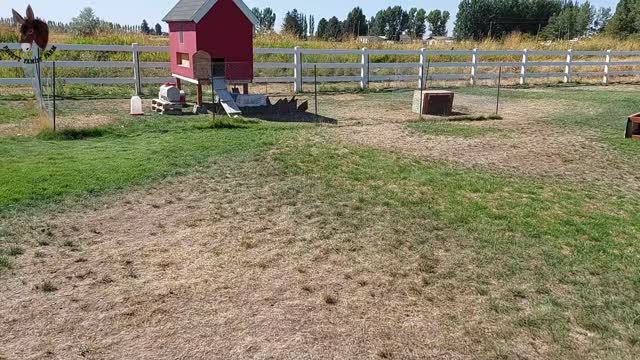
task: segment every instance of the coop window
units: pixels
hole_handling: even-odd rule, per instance
[[[179,41],[182,45],[184,42],[184,33],[183,31],[179,31]]]
[[[190,59],[189,54],[183,53],[177,53],[177,62],[179,66],[188,67],[190,67]]]

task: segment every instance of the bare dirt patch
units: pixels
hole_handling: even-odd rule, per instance
[[[70,128],[81,129],[87,129],[112,125],[118,121],[116,118],[107,115],[98,114],[94,115],[77,115],[65,116],[57,118],[56,125],[56,129],[66,129]],[[9,137],[32,136],[37,134],[44,129],[51,127],[51,120],[46,117],[43,113],[41,116],[35,119],[18,123],[0,124],[0,137]]]
[[[57,120],[57,125],[60,129],[64,129],[71,128],[78,129],[103,127],[111,125],[118,121],[114,117],[106,115],[100,114],[96,114],[94,115],[75,115],[62,117]]]
[[[36,134],[43,129],[48,127],[47,125],[43,125],[38,122],[34,121],[35,122],[24,123],[20,123],[0,124],[0,137],[11,137],[28,136]]]
[[[116,100],[60,100],[58,107],[58,114],[56,118],[56,129],[67,129],[71,128],[80,129],[85,129],[109,126],[114,124],[128,114],[128,100],[124,99]],[[52,127],[52,118],[42,111],[38,116],[32,118],[28,116],[15,122],[0,124],[0,137],[8,137],[31,136],[35,135],[44,129]],[[17,108],[37,106],[32,103],[22,102],[13,102],[11,105]]]
[[[338,101],[361,101],[364,99],[364,95],[356,94],[342,94],[338,95],[335,95],[333,98]]]

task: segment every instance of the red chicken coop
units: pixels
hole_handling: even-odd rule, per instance
[[[202,85],[210,83],[211,77],[217,82],[224,79],[224,83],[238,85],[242,84],[246,93],[248,89],[248,84],[253,81],[253,42],[254,28],[259,21],[242,0],[180,0],[162,20],[169,24],[170,40],[170,56],[172,76],[176,78],[176,82],[181,88],[181,82],[185,81],[196,84],[198,89],[198,104],[202,105]]]

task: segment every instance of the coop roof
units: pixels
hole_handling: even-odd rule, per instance
[[[219,0],[180,0],[168,14],[164,17],[163,21],[168,22],[193,21],[197,23],[204,18]],[[242,0],[232,0],[244,14],[254,25],[258,25],[258,20],[251,10],[246,5]]]

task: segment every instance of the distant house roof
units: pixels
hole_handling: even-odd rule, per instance
[[[162,20],[166,22],[171,22],[192,21],[197,23],[202,20],[219,0],[180,0],[168,14]],[[238,7],[251,22],[255,25],[259,23],[258,19],[242,0],[233,0]]]
[[[442,41],[447,40],[455,40],[455,38],[454,37],[444,36],[430,36],[426,39],[429,40],[438,40]]]
[[[373,36],[358,36],[358,39],[362,39],[360,40],[367,39],[386,40],[387,40],[387,37],[383,36],[377,36],[371,35]]]

